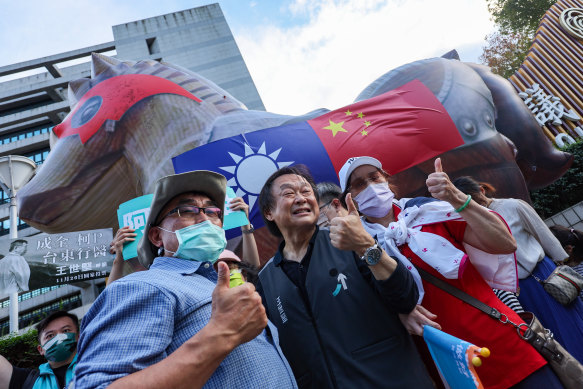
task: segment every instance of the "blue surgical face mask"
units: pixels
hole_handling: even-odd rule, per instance
[[[176,253],[166,249],[164,250],[174,254],[175,257],[183,259],[204,262],[216,262],[221,252],[223,252],[227,243],[224,229],[214,224],[207,220],[203,222],[174,231],[170,231],[160,227],[160,229],[168,232],[175,233],[179,244]]]
[[[77,341],[76,340],[76,333],[72,332],[62,333],[57,334],[41,346],[45,352],[44,356],[48,361],[55,362],[61,362],[67,360],[76,350]]]

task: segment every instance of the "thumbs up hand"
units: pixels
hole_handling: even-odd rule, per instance
[[[343,250],[347,250],[356,252],[360,256],[364,255],[365,250],[375,244],[375,242],[371,235],[362,226],[356,206],[353,201],[350,192],[346,196],[346,200],[348,215],[343,217],[337,217],[332,220],[330,226],[330,237],[332,245],[337,248]]]
[[[217,264],[218,272],[218,280],[215,288],[212,294],[212,307],[211,318],[208,325],[220,334],[222,338],[231,342],[233,347],[251,340],[257,336],[267,326],[267,319],[266,312],[262,304],[261,298],[251,283],[247,283],[233,288],[229,288],[229,268],[227,264],[222,261]]]
[[[467,196],[456,188],[451,181],[448,175],[444,172],[440,158],[436,158],[434,162],[435,171],[428,176],[426,183],[428,190],[434,198],[448,202],[455,208],[457,208],[465,202]]]

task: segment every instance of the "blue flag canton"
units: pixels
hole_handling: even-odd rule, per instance
[[[224,175],[227,179],[227,185],[232,187],[237,197],[242,197],[249,206],[251,223],[257,228],[264,225],[257,202],[261,189],[268,178],[279,169],[287,166],[301,164],[307,165],[316,183],[325,181],[338,183],[338,179],[330,158],[318,137],[306,121],[243,134],[213,142],[196,148],[173,158],[175,173],[182,173],[195,170],[210,170]],[[227,232],[227,237],[230,238],[239,234],[238,228]]]

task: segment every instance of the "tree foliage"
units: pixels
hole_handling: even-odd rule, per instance
[[[501,31],[505,31],[532,34],[535,32],[542,18],[546,12],[557,0],[486,0],[488,9],[492,16],[492,20],[500,27]]]
[[[33,329],[21,335],[10,335],[1,339],[0,340],[0,355],[4,356],[9,362],[18,367],[27,368],[37,368],[38,366],[47,361],[38,353],[37,348],[38,342],[36,330]]]
[[[554,4],[556,0],[486,0],[488,8],[497,27],[497,31],[486,37],[486,45],[483,49],[482,54],[479,58],[480,62],[491,67],[493,72],[504,77],[508,78],[520,67],[529,50],[537,28],[546,11]]]
[[[493,72],[505,78],[509,78],[520,66],[523,62],[531,45],[531,36],[521,33],[512,32],[504,34],[498,31],[491,34],[486,37],[486,45],[483,49],[483,51],[479,58],[480,62],[490,67]]]
[[[580,202],[583,197],[583,140],[561,149],[574,155],[574,162],[571,168],[558,180],[546,187],[530,193],[533,205],[536,210],[542,218],[547,218],[563,210]]]

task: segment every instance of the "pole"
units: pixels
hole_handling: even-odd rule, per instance
[[[18,332],[19,327],[18,312],[19,314],[18,292],[14,292],[10,294],[10,333]],[[10,197],[10,239],[18,239],[17,220],[17,213],[16,198],[11,190]]]
[[[19,189],[30,180],[33,175],[36,168],[36,163],[29,158],[21,156],[14,156],[10,155],[0,157],[0,186],[10,197],[9,213],[10,227],[10,239],[18,239],[18,214],[16,198],[16,194]],[[18,302],[18,292],[10,293],[10,332],[17,332],[19,328],[18,315],[19,311]]]

